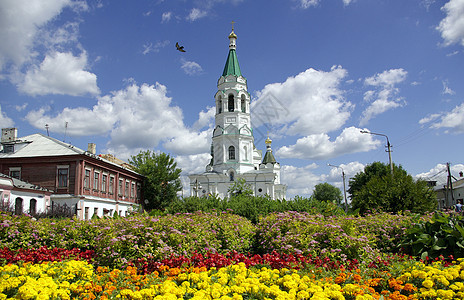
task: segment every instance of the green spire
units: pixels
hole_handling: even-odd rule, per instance
[[[272,140],[268,137],[265,141],[267,149],[267,150],[263,159],[262,163],[265,164],[270,163],[274,164],[277,163],[275,158],[272,152],[271,146]]]
[[[272,151],[267,151],[265,154],[264,158],[262,163],[265,164],[270,163],[275,164],[276,162],[276,160],[273,154],[272,155]]]
[[[233,75],[238,76],[242,76],[239,65],[235,49],[230,49],[229,52],[222,76]]]

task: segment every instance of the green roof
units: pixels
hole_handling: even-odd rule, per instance
[[[239,65],[235,49],[230,49],[229,52],[222,76],[233,75],[238,76],[242,76]]]
[[[275,164],[276,162],[276,160],[273,154],[272,155],[272,151],[267,151],[265,154],[264,158],[262,163],[265,164],[270,163]]]

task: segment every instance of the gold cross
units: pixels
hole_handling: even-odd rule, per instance
[[[234,30],[234,25],[235,21],[233,21],[231,22],[232,26],[232,30]]]

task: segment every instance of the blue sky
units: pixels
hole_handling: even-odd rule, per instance
[[[390,1],[344,0],[287,0],[279,1],[221,0],[189,1],[141,1],[2,0],[0,6],[0,127],[17,127],[20,137],[39,132],[46,134],[45,123],[51,136],[85,149],[90,141],[96,143],[98,153],[111,153],[123,159],[147,149],[166,152],[175,157],[184,174],[201,173],[209,161],[209,150],[214,119],[214,93],[228,53],[228,37],[234,20],[237,37],[237,54],[242,73],[248,79],[248,89],[252,96],[252,112],[256,148],[265,150],[264,139],[268,131],[273,141],[273,151],[282,168],[282,182],[288,185],[288,197],[310,195],[315,184],[328,182],[342,188],[341,171],[326,164],[341,166],[349,178],[374,161],[388,162],[385,137],[359,133],[364,130],[387,135],[393,147],[392,158],[412,175],[445,182],[444,166],[449,161],[455,178],[464,168],[462,150],[464,146],[464,0],[437,1],[433,0]],[[182,53],[175,50],[176,41],[188,51]]]

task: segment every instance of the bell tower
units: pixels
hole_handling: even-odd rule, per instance
[[[232,178],[237,174],[241,174],[255,169],[259,166],[259,161],[254,162],[254,140],[252,132],[250,116],[250,95],[247,90],[247,80],[242,75],[239,65],[236,52],[236,43],[237,37],[232,27],[232,32],[228,35],[229,41],[229,52],[223,72],[217,83],[217,91],[215,95],[216,112],[215,119],[215,127],[212,140],[212,160],[206,171],[213,171],[218,173],[227,174]]]
[[[236,53],[236,46],[237,37],[232,26],[232,30],[228,37],[229,41],[229,51],[223,71],[217,83],[217,91],[214,96],[216,110],[215,115],[215,126],[213,132],[211,147],[211,159],[204,173],[189,175],[190,183],[190,196],[205,197],[209,195],[216,195],[222,198],[230,196],[230,187],[239,179],[245,180],[246,184],[250,186],[255,196],[269,195],[273,199],[285,199],[286,185],[280,184],[280,166],[272,153],[270,138],[266,140],[267,150],[263,160],[262,151],[256,149],[251,124],[250,95],[247,89],[247,81],[241,72]]]

